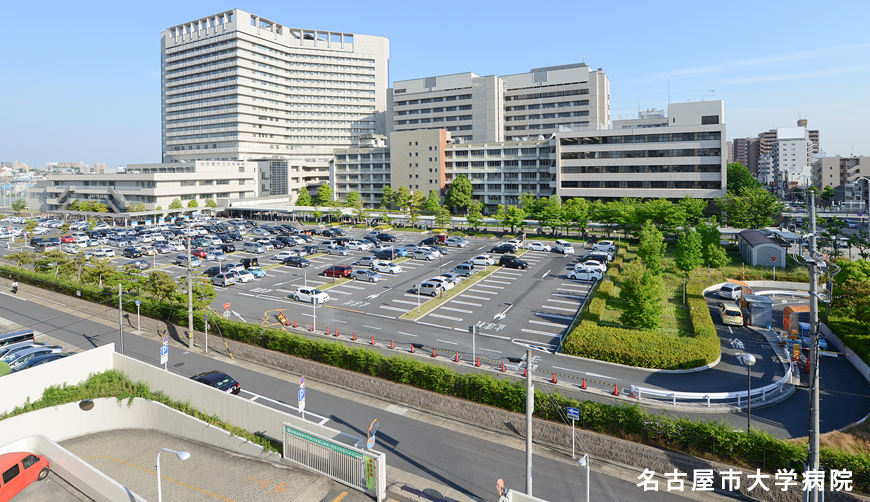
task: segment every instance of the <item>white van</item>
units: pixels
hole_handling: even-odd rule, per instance
[[[243,251],[257,254],[261,254],[266,252],[266,248],[262,245],[258,243],[252,242],[245,242],[243,246]]]
[[[726,283],[719,289],[719,296],[724,299],[735,300],[742,298],[742,286],[737,284],[731,283]]]
[[[554,251],[564,254],[574,254],[575,252],[572,243],[562,240],[556,240],[555,242]]]

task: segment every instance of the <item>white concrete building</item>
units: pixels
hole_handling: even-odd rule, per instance
[[[787,184],[805,186],[810,183],[814,144],[810,139],[809,133],[805,127],[777,128],[777,138],[773,145],[771,156],[774,178],[778,186],[780,182]],[[787,189],[787,185],[783,185],[782,189]]]
[[[96,200],[107,205],[111,213],[122,213],[129,207],[144,203],[146,210],[168,209],[173,200],[179,199],[186,208],[191,200],[196,200],[198,207],[205,207],[205,202],[210,199],[215,201],[218,207],[227,207],[230,202],[257,197],[258,167],[257,163],[241,161],[197,161],[190,163],[130,164],[122,174],[83,175],[67,174],[51,175],[28,190],[29,209],[36,211],[66,210],[74,200]]]
[[[266,18],[235,9],[177,25],[163,31],[161,37],[162,150],[164,162],[264,160],[265,176],[259,181],[265,194],[293,193],[304,187],[326,181],[334,149],[358,145],[358,136],[384,130],[383,113],[386,109],[389,45],[387,38],[334,31],[292,28]],[[273,186],[276,176],[282,183]]]

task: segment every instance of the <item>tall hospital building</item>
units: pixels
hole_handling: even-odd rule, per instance
[[[258,194],[263,195],[291,194],[303,187],[327,181],[329,163],[336,148],[347,148],[358,144],[359,135],[383,131],[388,81],[389,40],[383,37],[310,29],[291,28],[265,18],[235,9],[174,26],[163,31],[161,37],[162,155],[164,163],[203,161],[254,161],[258,172]]]

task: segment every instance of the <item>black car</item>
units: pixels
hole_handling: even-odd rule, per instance
[[[310,265],[310,261],[302,257],[292,256],[294,257],[288,257],[283,260],[283,264],[289,266],[300,268],[306,267]]]
[[[279,236],[275,238],[275,240],[282,243],[285,247],[292,247],[296,245],[297,244],[295,240],[290,238],[289,236]]]
[[[254,257],[255,258],[244,258],[240,260],[241,264],[247,269],[253,267],[259,267],[259,265],[258,258]]]
[[[302,233],[298,234],[296,234],[306,242],[313,242],[314,240],[310,235]]]
[[[29,246],[33,247],[38,246],[36,245],[45,241],[45,239],[41,237],[32,237],[29,243]]]
[[[138,258],[142,256],[142,254],[140,250],[134,247],[128,247],[123,250],[123,256],[129,258]]]
[[[240,384],[228,375],[214,370],[198,374],[191,377],[192,380],[205,384],[225,392],[231,393],[236,395],[240,393]]]
[[[276,239],[269,240],[272,245],[274,249],[282,249],[287,246],[282,242]]]
[[[362,240],[367,241],[371,243],[376,245],[380,243],[381,242],[377,237],[373,236],[366,236],[362,238]]]
[[[438,238],[434,237],[430,237],[422,240],[420,243],[421,246],[433,246],[439,243],[440,241]]]
[[[377,235],[377,239],[383,242],[394,242],[398,239],[396,237],[390,234],[389,234],[382,233]]]
[[[37,366],[53,361],[61,359],[73,354],[75,353],[50,353],[36,356],[25,362],[15,367],[12,371],[15,372],[21,371],[32,367]]]
[[[338,227],[334,227],[330,229],[334,234],[338,236],[342,236],[345,235],[344,230]]]
[[[504,254],[507,253],[513,253],[517,251],[516,247],[510,244],[501,244],[494,247],[490,250],[490,253]]]
[[[321,230],[320,235],[326,237],[334,237],[339,235],[335,230],[331,229],[326,229],[322,231]]]
[[[374,256],[382,260],[393,260],[398,256],[393,249],[384,249],[375,251]]]
[[[344,245],[352,239],[345,237],[337,237],[332,240],[337,244],[342,246]]]
[[[581,259],[581,261],[586,261],[593,260],[597,262],[607,264],[610,260],[610,254],[600,251],[590,251],[584,255]]]
[[[234,242],[233,238],[228,235],[228,234],[224,233],[220,233],[216,235],[222,242],[223,243],[230,243]]]
[[[203,272],[203,275],[205,275],[210,278],[227,271],[227,267],[215,266],[209,268]]]
[[[244,237],[238,232],[228,232],[227,235],[234,241],[240,241],[244,240]]]
[[[235,245],[230,243],[226,243],[220,245],[221,250],[225,253],[231,253],[236,251]]]
[[[318,249],[317,251],[318,246],[314,245],[307,245],[300,248],[307,254],[313,254],[318,253]]]
[[[528,262],[522,260],[515,256],[509,255],[503,255],[499,261],[499,265],[508,268],[526,269],[528,266]]]

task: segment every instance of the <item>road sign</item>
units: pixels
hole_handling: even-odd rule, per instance
[[[168,345],[161,345],[160,356],[160,364],[164,364],[165,365],[168,361]]]
[[[137,307],[140,306],[140,302],[141,304],[140,300],[136,299],[138,300],[135,300],[135,304]]]
[[[302,413],[304,419],[305,397],[305,388],[304,386],[305,380],[303,375],[300,379],[300,384],[298,394],[298,406],[300,413]]]
[[[568,407],[567,410],[568,418],[572,419],[573,420],[579,420],[579,409],[571,407]]]
[[[208,315],[206,315],[208,314],[204,315],[204,322],[206,322],[207,324],[208,320]]]
[[[164,345],[168,345],[168,336],[166,335],[165,334],[162,338],[162,344]]]
[[[304,376],[301,376],[300,379],[300,388],[304,388],[305,381]]]
[[[369,450],[373,449],[374,446],[376,441],[376,437],[375,436],[371,436],[373,437],[368,438],[366,446]]]
[[[857,212],[857,216],[860,217],[864,216],[863,215],[863,213],[861,212]]]
[[[225,309],[225,310],[229,310],[231,306],[231,303],[229,302],[223,305]]]

